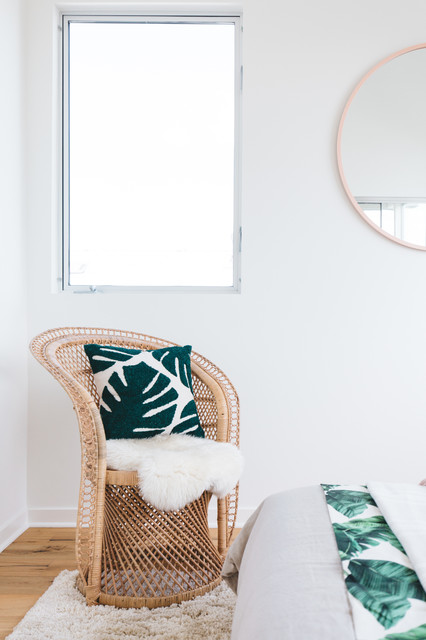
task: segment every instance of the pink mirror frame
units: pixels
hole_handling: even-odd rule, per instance
[[[404,246],[422,251],[426,251],[426,246],[417,245],[407,242],[396,237],[381,229],[370,220],[361,208],[355,199],[349,187],[344,171],[342,157],[342,150],[341,146],[343,129],[347,114],[352,103],[359,90],[364,84],[378,69],[392,60],[398,57],[420,49],[426,49],[426,43],[422,43],[417,45],[400,50],[382,60],[367,72],[354,88],[346,104],[340,120],[337,141],[337,151],[338,167],[340,175],[344,188],[349,199],[355,209],[358,213],[374,230],[392,241]]]

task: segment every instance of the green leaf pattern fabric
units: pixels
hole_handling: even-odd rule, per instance
[[[364,512],[367,505],[371,505],[376,506],[372,496],[368,493],[352,490],[343,491],[334,489],[327,490],[327,503],[332,506],[338,511],[349,518],[351,518]]]
[[[204,438],[204,432],[200,424],[193,393],[190,363],[191,346],[171,347],[148,351],[124,348],[108,345],[88,344],[84,346],[92,369],[100,400],[100,412],[107,439],[130,438],[147,438],[162,434],[181,433]]]
[[[399,541],[391,530],[366,487],[361,485],[326,485],[322,484],[335,536],[352,611],[356,640],[426,640],[426,594],[421,585],[408,557]]]
[[[364,549],[378,545],[382,541],[387,541],[396,548],[404,553],[404,549],[392,531],[387,525],[383,516],[371,516],[373,517],[362,519],[353,519],[346,523],[334,523],[333,527],[337,542],[340,556],[342,560],[350,560],[354,555],[358,555]]]
[[[393,633],[386,636],[384,640],[425,640],[426,636],[426,624],[422,625],[405,633]]]

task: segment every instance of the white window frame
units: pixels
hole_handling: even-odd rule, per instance
[[[241,145],[243,76],[242,55],[242,15],[237,12],[227,15],[211,12],[201,15],[187,14],[183,13],[166,15],[145,13],[130,14],[118,13],[111,14],[104,12],[86,14],[82,12],[74,13],[68,11],[61,14],[61,144],[61,201],[62,205],[61,226],[62,255],[61,266],[61,291],[72,293],[168,292],[201,293],[241,293],[241,253],[242,237],[241,214]],[[69,193],[69,27],[71,22],[123,22],[162,23],[235,24],[235,74],[234,141],[234,211],[233,234],[233,286],[128,286],[124,285],[96,286],[70,285],[70,275],[69,226],[70,222]]]
[[[393,235],[395,238],[404,242],[408,242],[404,237],[403,228],[404,230],[403,219],[404,214],[403,209],[405,204],[421,204],[426,203],[426,197],[399,197],[391,196],[387,197],[379,196],[357,196],[355,199],[362,210],[362,205],[374,204],[378,204],[381,208],[387,204],[395,205],[395,212],[394,231]],[[380,230],[384,230],[381,222],[378,226]],[[366,215],[371,220],[367,214]]]

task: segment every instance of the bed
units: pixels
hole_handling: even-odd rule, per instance
[[[365,522],[361,523],[359,511],[346,511],[344,516],[331,505],[339,485],[312,486],[288,491],[268,497],[253,514],[228,552],[223,569],[223,577],[238,595],[233,624],[231,640],[426,640],[426,550],[426,488],[415,485],[394,485],[371,483],[360,489],[375,498],[367,506]],[[396,567],[408,580],[405,585],[392,574],[383,588],[383,575],[374,575],[373,591],[361,595],[355,590],[366,586],[351,584],[348,567],[359,568],[363,564]],[[348,525],[371,529],[371,521],[376,528],[371,536],[347,535]],[[377,594],[377,587],[390,590],[388,596],[381,595],[381,602],[371,605],[371,594]],[[388,533],[379,532],[377,522],[385,519]],[[390,561],[384,556],[388,553],[394,554]]]

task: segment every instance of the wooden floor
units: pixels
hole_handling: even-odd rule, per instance
[[[76,569],[74,546],[75,528],[29,528],[16,540],[0,554],[0,639],[4,639],[50,585],[55,577],[64,569],[72,570]],[[211,529],[212,539],[217,541],[217,530]],[[235,530],[235,537],[239,530]]]

